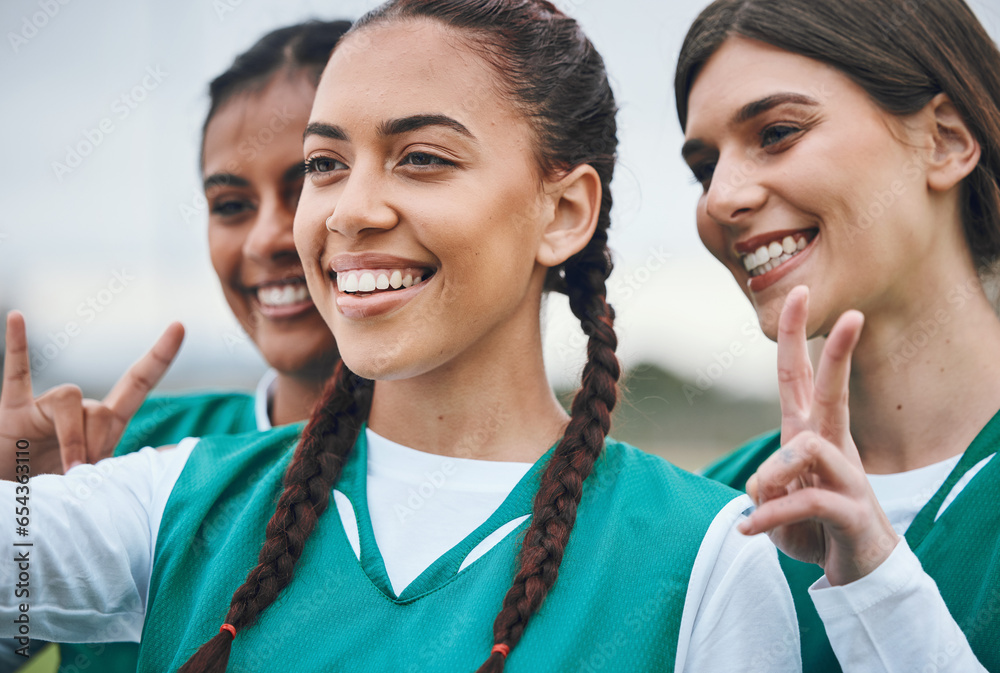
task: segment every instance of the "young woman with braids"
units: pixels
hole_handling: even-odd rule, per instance
[[[308,416],[333,368],[338,355],[332,335],[309,298],[292,235],[292,222],[303,180],[301,142],[320,73],[337,41],[351,25],[346,21],[313,21],[277,29],[262,37],[209,85],[211,105],[204,126],[202,157],[203,180],[209,211],[209,252],[228,304],[270,367],[253,396],[239,391],[145,397],[169,366],[180,344],[182,328],[173,325],[150,353],[132,367],[103,401],[83,400],[76,386],[60,386],[34,399],[28,366],[16,385],[4,385],[0,399],[0,441],[4,445],[3,467],[13,479],[15,442],[23,438],[32,445],[32,472],[62,472],[64,466],[130,453],[143,447],[174,444],[186,437],[250,432],[302,421]],[[68,670],[135,671],[138,652],[136,643],[61,645],[61,660]],[[11,320],[8,350],[25,339],[23,319],[16,314]],[[23,659],[0,647],[0,671],[10,670]],[[105,640],[127,635],[118,623],[109,628]]]
[[[791,598],[766,537],[745,538],[736,530],[750,499],[606,437],[619,377],[613,311],[604,298],[611,265],[607,244],[616,143],[615,104],[601,58],[574,21],[543,0],[396,0],[367,15],[337,47],[321,81],[304,140],[307,175],[295,219],[295,239],[313,300],[340,343],[343,359],[305,431],[284,427],[254,436],[186,440],[173,450],[144,451],[32,481],[37,558],[60,538],[60,553],[88,567],[86,586],[41,564],[31,577],[42,593],[31,609],[33,635],[92,630],[123,611],[116,596],[141,595],[126,617],[142,634],[140,671],[260,671],[291,664],[296,671],[576,671],[799,671]],[[567,416],[548,385],[542,360],[540,305],[545,290],[564,292],[589,339],[583,384]],[[106,611],[87,624],[74,621],[75,612],[98,605]],[[0,484],[0,497],[13,497],[11,484]],[[4,605],[0,625],[16,616]]]
[[[697,211],[698,230],[707,247],[726,265],[755,306],[763,332],[779,341],[782,429],[754,440],[708,469],[707,474],[737,488],[748,487],[760,505],[747,524],[748,532],[771,531],[795,597],[805,670],[1000,671],[1000,510],[995,506],[1000,479],[1000,323],[979,276],[989,277],[1000,253],[1000,51],[963,0],[719,0],[705,10],[687,34],[675,77],[678,110],[687,138],[683,155],[705,189]],[[866,322],[842,396],[814,389],[804,338],[827,334],[836,318],[850,308],[863,310]],[[879,629],[902,613],[922,616],[912,628]],[[844,630],[859,634],[845,650]]]

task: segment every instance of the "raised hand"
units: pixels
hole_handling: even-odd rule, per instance
[[[748,482],[748,492],[758,507],[739,529],[746,534],[767,532],[777,547],[793,558],[822,566],[831,585],[847,584],[869,574],[889,556],[899,539],[881,508],[868,481],[850,431],[848,400],[851,356],[859,340],[864,320],[858,311],[848,311],[840,317],[828,336],[814,380],[806,343],[806,325],[808,314],[808,288],[799,286],[789,293],[779,321],[778,346],[779,391],[782,411],[781,448],[764,463]]]
[[[157,384],[176,356],[184,336],[183,326],[178,323],[171,324],[148,353],[131,366],[102,401],[83,399],[80,388],[71,384],[60,385],[35,398],[33,392],[24,318],[19,312],[11,311],[7,317],[3,386],[0,397],[0,479],[13,479],[15,466],[14,453],[17,440],[27,440],[30,448],[32,474],[61,473],[79,463],[94,462],[111,455],[126,426],[153,387]]]

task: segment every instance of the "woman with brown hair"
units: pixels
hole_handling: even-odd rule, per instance
[[[995,506],[1000,463],[994,459],[1000,440],[1000,325],[980,277],[989,278],[1000,253],[1000,52],[963,0],[892,1],[888,0],[719,0],[703,11],[686,38],[676,73],[677,108],[686,136],[684,157],[705,189],[696,213],[700,237],[753,302],[764,334],[779,341],[782,429],[755,440],[707,469],[708,475],[751,493],[760,505],[744,528],[749,534],[768,530],[780,549],[799,615],[805,671],[847,670],[887,659],[900,670],[1000,670],[1000,595],[1000,511]],[[815,394],[804,338],[827,335],[838,316],[852,308],[862,311],[866,320],[843,397]],[[843,618],[867,623],[895,618],[884,602],[920,590],[930,598],[910,604],[924,625],[885,642],[859,631],[861,662],[842,648]],[[964,655],[966,639],[981,665]]]
[[[607,245],[617,144],[616,104],[601,57],[576,23],[545,0],[394,0],[364,17],[339,43],[321,79],[305,136],[305,181],[295,218],[295,241],[313,301],[337,340],[343,358],[308,425],[237,437],[211,437],[163,451],[148,450],[30,481],[38,531],[32,553],[43,559],[58,538],[63,568],[41,564],[32,578],[42,592],[31,609],[33,633],[98,630],[102,621],[120,617],[141,634],[140,671],[258,671],[293,663],[295,671],[565,671],[799,671],[792,602],[769,540],[738,533],[750,498],[607,437],[620,374],[613,312],[605,297],[612,265]],[[544,291],[563,292],[589,339],[582,386],[568,413],[557,403],[542,362],[540,307]],[[17,615],[0,605],[0,629],[9,629]],[[73,562],[87,569],[88,582],[77,582]],[[0,484],[0,498],[13,497],[11,484]],[[115,597],[140,596],[125,607]]]

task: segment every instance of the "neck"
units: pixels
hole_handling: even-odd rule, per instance
[[[1000,406],[1000,324],[973,271],[969,268],[923,286],[922,301],[877,311],[869,310],[862,339],[855,352],[850,383],[851,429],[867,472],[874,474],[896,473],[926,466],[962,453]]]
[[[310,377],[294,374],[279,372],[272,389],[272,394],[268,407],[268,413],[272,426],[279,426],[306,420],[310,415],[323,390],[325,382],[323,378]]]
[[[538,305],[520,317],[445,365],[425,374],[405,380],[381,381],[376,383],[369,423],[373,430],[393,441],[418,450],[460,458],[535,463],[562,435],[569,418],[556,399],[544,373]]]

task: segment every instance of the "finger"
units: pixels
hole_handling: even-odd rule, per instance
[[[794,427],[798,419],[808,416],[812,402],[813,374],[806,341],[806,325],[808,317],[808,287],[798,285],[789,292],[779,319],[778,334],[778,353],[777,357],[780,401],[782,413],[782,443],[788,442],[800,428]]]
[[[845,457],[838,447],[813,432],[803,432],[768,458],[758,469],[755,476],[756,501],[759,505],[787,495],[790,491],[807,487],[820,486],[826,489],[840,492],[853,493],[863,486],[861,482],[866,479],[862,471]]]
[[[39,397],[37,401],[38,407],[54,426],[60,448],[63,470],[67,471],[76,465],[86,461],[86,439],[83,403],[81,389],[75,385],[65,384],[51,390]]]
[[[3,384],[0,396],[0,405],[7,407],[15,407],[28,403],[33,400],[30,364],[27,342],[25,322],[22,314],[17,311],[10,311],[7,316],[6,327]]]
[[[175,322],[168,327],[149,351],[129,368],[104,399],[104,405],[112,411],[125,426],[142,404],[150,391],[155,387],[167,370],[177,354],[184,337],[184,327],[179,323]]]
[[[838,528],[847,525],[846,521],[854,515],[854,500],[842,494],[820,488],[805,488],[766,503],[758,507],[738,526],[738,530],[745,535],[753,535],[764,532],[768,532],[780,527],[815,520]]]
[[[854,447],[850,438],[848,396],[852,354],[859,341],[865,318],[860,312],[852,310],[844,313],[838,320],[829,334],[821,356],[817,372],[814,396],[813,417],[821,434],[843,448]]]
[[[86,449],[86,462],[94,463],[112,455],[116,443],[109,441],[117,429],[115,425],[121,425],[114,413],[100,402],[88,399],[83,401],[85,425]]]

